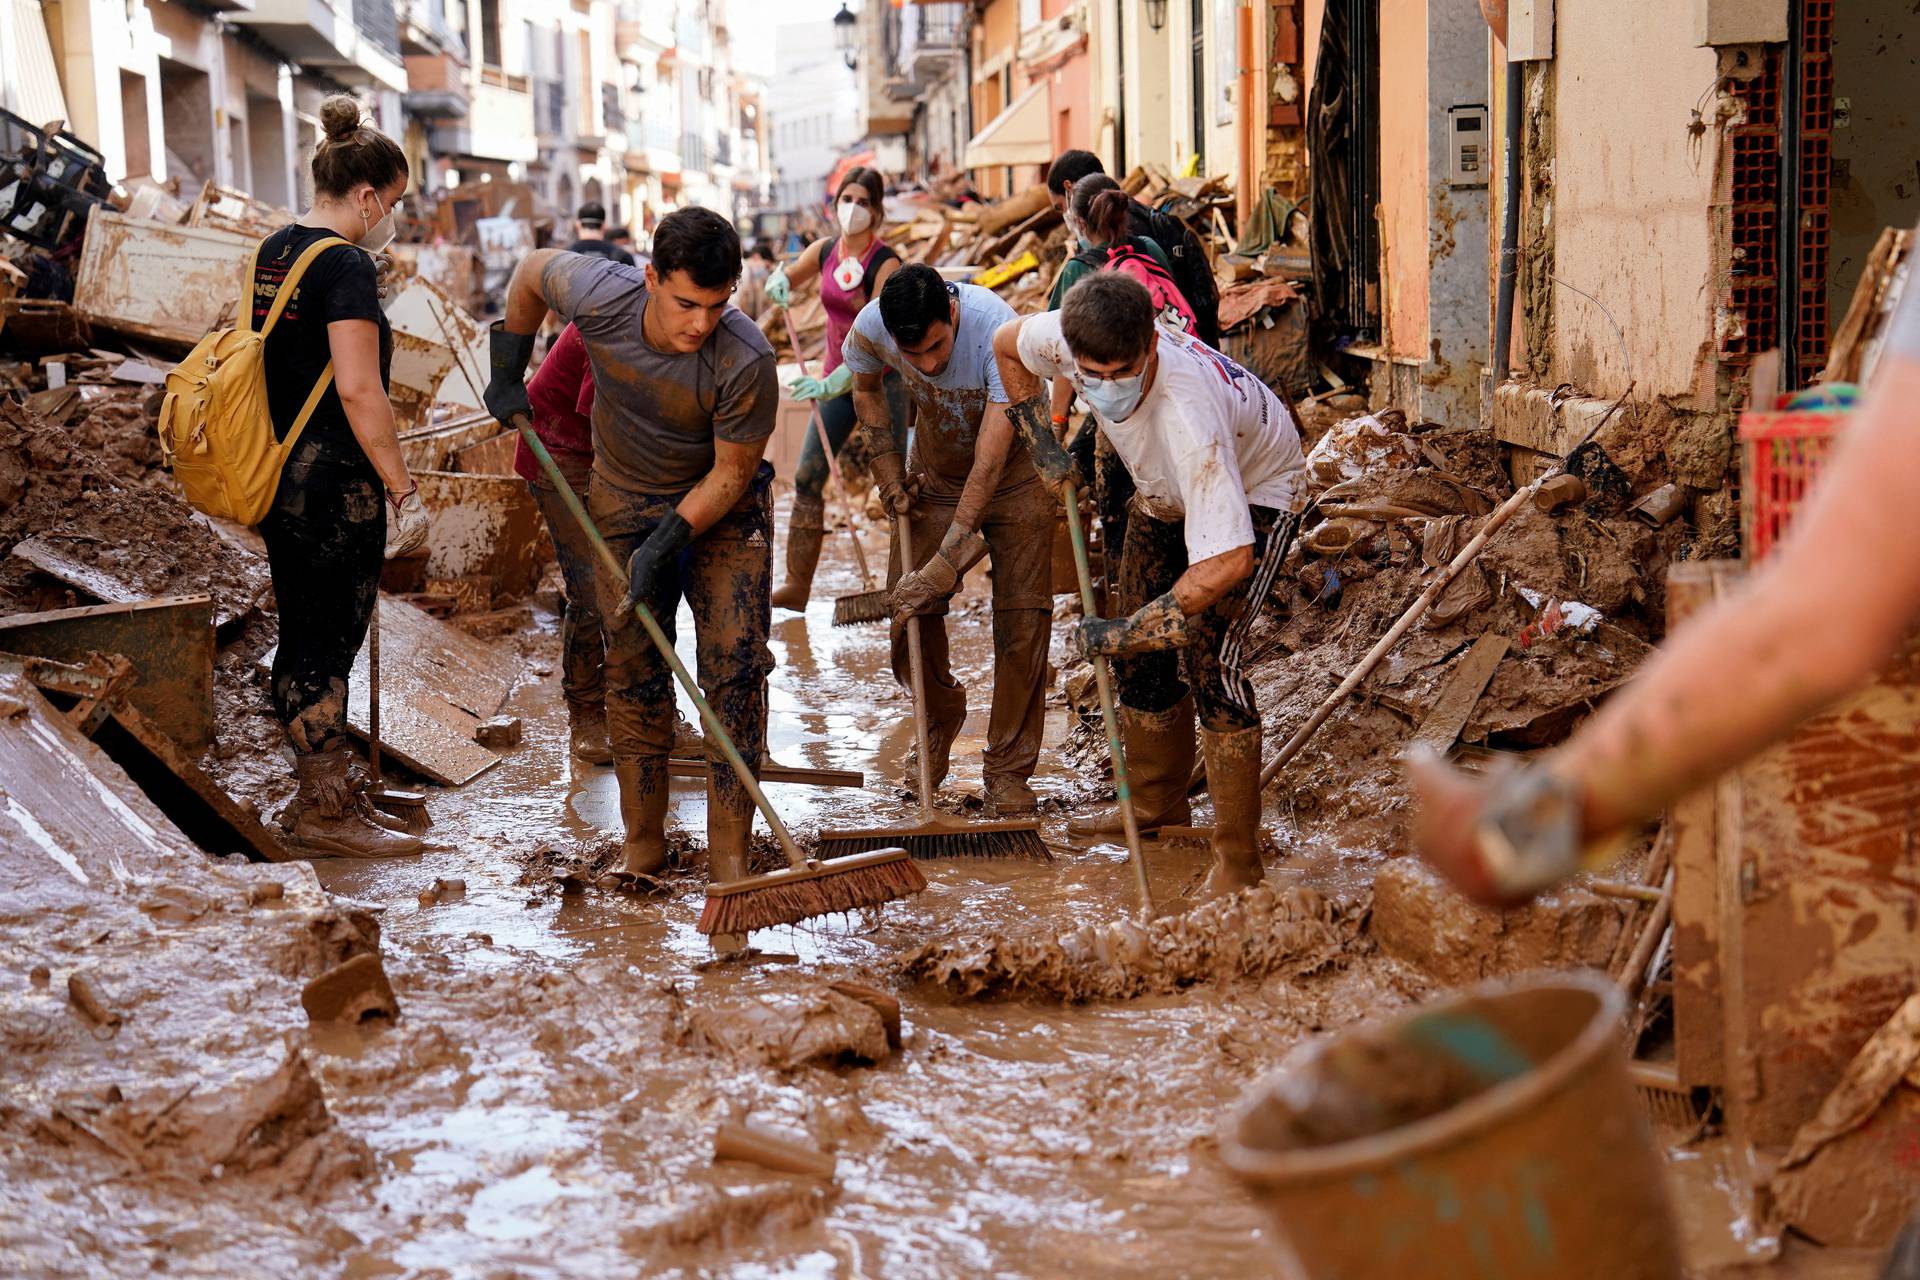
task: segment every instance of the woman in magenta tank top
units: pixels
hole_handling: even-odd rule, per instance
[[[850,373],[842,369],[842,346],[858,314],[897,267],[900,259],[880,238],[885,182],[877,171],[858,166],[844,175],[833,206],[840,234],[812,243],[790,266],[778,269],[767,285],[769,299],[784,307],[791,286],[819,276],[821,296],[827,319],[826,351],[820,378],[802,378],[792,389],[796,398],[819,400],[821,420],[836,455],[853,429],[856,417],[850,392]],[[824,486],[830,470],[817,433],[809,429],[795,475],[795,494],[788,530],[785,583],[771,594],[775,607],[798,611],[806,606],[824,535]]]

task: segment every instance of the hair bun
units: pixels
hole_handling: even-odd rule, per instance
[[[334,94],[325,99],[321,105],[319,114],[322,127],[327,139],[337,142],[350,137],[361,127],[361,108],[357,100],[348,94]]]

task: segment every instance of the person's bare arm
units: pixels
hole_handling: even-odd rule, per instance
[[[406,494],[414,485],[397,440],[392,407],[381,378],[379,328],[373,320],[354,319],[329,322],[327,328],[335,385],[354,437],[374,467],[389,495]]]
[[[1738,593],[1676,631],[1640,673],[1570,740],[1540,765],[1572,783],[1582,803],[1582,831],[1589,840],[1604,839],[1657,814],[1677,799],[1781,739],[1797,724],[1865,681],[1890,659],[1920,613],[1920,562],[1909,521],[1920,505],[1920,359],[1890,359],[1841,437],[1843,441],[1787,540]],[[1422,807],[1413,834],[1423,853],[1468,892],[1495,898],[1473,836],[1489,797],[1490,784],[1429,760],[1412,768]]]
[[[1184,616],[1190,617],[1202,612],[1223,597],[1239,583],[1251,575],[1254,562],[1252,546],[1246,545],[1216,555],[1192,564],[1175,582],[1172,592]]]
[[[820,262],[827,240],[823,238],[810,243],[786,269],[786,277],[790,285],[797,286],[817,276],[820,271]]]
[[[956,507],[952,528],[969,532],[977,531],[984,519],[986,509],[999,486],[1014,436],[1014,429],[1008,416],[1006,404],[990,402],[987,406],[977,435],[974,458]]]
[[[1003,387],[1009,402],[1006,411],[1012,427],[1027,448],[1033,464],[1048,490],[1064,500],[1064,486],[1075,478],[1075,468],[1052,425],[1045,398],[1046,386],[1041,377],[1026,367],[1018,351],[1019,334],[1026,318],[1019,318],[1006,322],[994,333],[993,348]]]
[[[545,249],[534,251],[522,259],[511,276],[507,289],[503,314],[504,327],[508,332],[523,335],[536,333],[547,316],[549,308],[542,282],[545,267],[564,250]]]
[[[866,295],[870,298],[877,298],[884,285],[901,264],[898,257],[886,259],[876,271],[871,290]]]
[[[1070,410],[1074,394],[1071,382],[1064,378],[1058,378],[1053,381],[1051,397],[1051,409],[1050,420],[1064,421]]]
[[[766,448],[766,440],[747,443],[735,443],[716,439],[714,466],[680,502],[676,509],[696,537],[715,524],[738,503],[749,487]]]

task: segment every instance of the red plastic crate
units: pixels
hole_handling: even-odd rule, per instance
[[[1805,411],[1747,411],[1741,417],[1738,436],[1742,444],[1742,533],[1744,554],[1750,563],[1768,555],[1784,536],[1794,514],[1811,487],[1829,455],[1834,438],[1846,420],[1847,414]]]

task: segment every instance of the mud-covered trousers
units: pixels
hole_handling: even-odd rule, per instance
[[[1059,505],[1037,480],[996,495],[989,504],[981,527],[990,555],[994,681],[983,767],[985,779],[1004,778],[1024,782],[1035,770],[1043,732],[1051,607],[1051,554]],[[952,675],[944,603],[920,620],[928,724],[956,733],[966,713],[966,689]],[[922,496],[910,514],[914,569],[923,565],[936,553],[954,518],[954,500]],[[893,629],[891,663],[896,680],[911,690],[910,652],[904,626]],[[889,568],[889,587],[900,577],[899,545],[895,542]]]
[[[655,599],[645,602],[670,641],[676,634],[676,617],[683,596],[691,607],[696,631],[695,670],[702,691],[751,771],[758,773],[766,730],[767,678],[773,664],[769,647],[771,572],[771,466],[762,461],[747,491],[735,507],[685,548],[672,567],[659,575]],[[621,624],[617,610],[627,588],[626,577],[610,578],[596,560],[595,585],[605,626],[605,682],[609,740],[617,764],[636,763],[642,793],[667,784],[668,760],[675,732],[675,683],[670,670],[637,620]],[[643,495],[613,489],[596,474],[589,489],[588,512],[622,566],[685,495]],[[750,818],[753,803],[715,746],[709,748],[715,803],[728,812]]]
[[[1271,592],[1298,527],[1299,516],[1252,505],[1254,571],[1201,613],[1187,618],[1191,641],[1180,649],[1129,655],[1113,660],[1114,677],[1121,703],[1138,711],[1156,713],[1173,708],[1191,688],[1202,728],[1221,733],[1256,727],[1261,724],[1252,688],[1243,671],[1249,634]],[[1115,616],[1128,615],[1171,589],[1188,567],[1184,520],[1163,521],[1147,513],[1137,496],[1130,506],[1120,566]]]
[[[547,525],[554,546],[563,584],[563,603],[561,619],[562,687],[570,712],[601,707],[605,697],[603,627],[595,586],[595,553],[582,528],[550,481],[544,477],[529,483],[529,489]],[[590,491],[591,458],[555,453],[555,458],[572,490],[583,497]]]
[[[272,508],[258,527],[266,546],[279,617],[279,639],[271,670],[271,700],[296,752],[321,752],[346,743],[348,679],[372,618],[384,556],[386,507],[382,484],[366,459],[341,461],[313,441],[302,441],[285,464]]]

